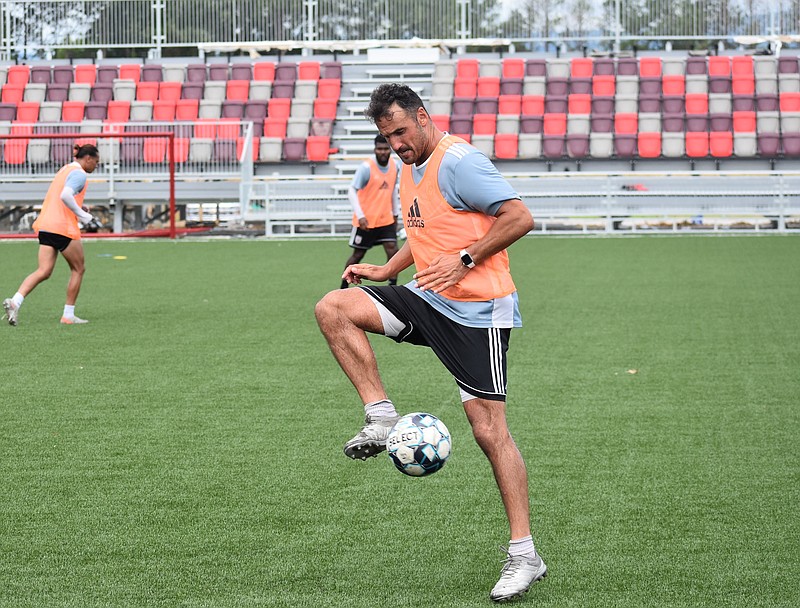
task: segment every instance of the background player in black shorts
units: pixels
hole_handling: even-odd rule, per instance
[[[358,169],[349,188],[348,197],[354,210],[353,227],[349,244],[354,251],[345,264],[345,268],[362,260],[367,250],[378,244],[383,244],[388,260],[398,251],[396,224],[399,213],[399,203],[397,181],[399,174],[396,163],[390,158],[391,150],[383,135],[376,135],[374,148],[375,158],[365,161]],[[342,279],[341,288],[348,288],[348,282]],[[398,278],[392,277],[388,284],[396,284]]]

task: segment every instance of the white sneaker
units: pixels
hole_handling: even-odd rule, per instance
[[[89,321],[75,316],[72,317],[62,317],[60,321],[61,324],[71,325],[74,324],[85,324]]]
[[[386,449],[386,443],[389,433],[401,416],[387,417],[375,417],[367,416],[364,425],[359,433],[346,443],[344,447],[344,451],[345,455],[353,459],[358,459],[365,460],[369,457],[374,457]]]
[[[490,593],[490,600],[497,602],[505,602],[520,597],[529,590],[532,585],[546,576],[548,568],[537,553],[533,558],[522,556],[512,556],[507,554],[500,578]],[[503,546],[502,551],[507,552]]]
[[[3,304],[4,314],[3,318],[7,319],[9,325],[13,326],[17,326],[18,308],[14,303],[12,299],[8,298],[3,300]]]

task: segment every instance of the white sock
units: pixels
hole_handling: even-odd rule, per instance
[[[12,301],[16,307],[17,308],[19,308],[22,304],[25,298],[20,292],[16,292],[12,298]]]
[[[375,402],[365,404],[364,409],[367,416],[374,417],[393,417],[398,415],[393,404],[390,400],[386,399]]]
[[[74,312],[75,306],[73,305],[65,305],[64,308],[63,317],[69,318],[73,318],[75,316]]]
[[[523,538],[515,540],[511,540],[509,543],[508,550],[509,555],[514,556],[520,556],[533,557],[535,554],[535,549],[531,534]]]

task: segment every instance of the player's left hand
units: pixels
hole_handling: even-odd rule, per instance
[[[439,293],[458,283],[467,273],[470,269],[464,266],[458,254],[442,254],[434,259],[427,268],[416,273],[413,277],[417,282],[418,287],[423,291],[430,290],[435,293]]]

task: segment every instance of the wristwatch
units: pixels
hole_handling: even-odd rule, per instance
[[[461,260],[463,265],[469,268],[474,268],[476,265],[473,259],[470,254],[465,250],[467,249],[462,249],[459,253]]]

